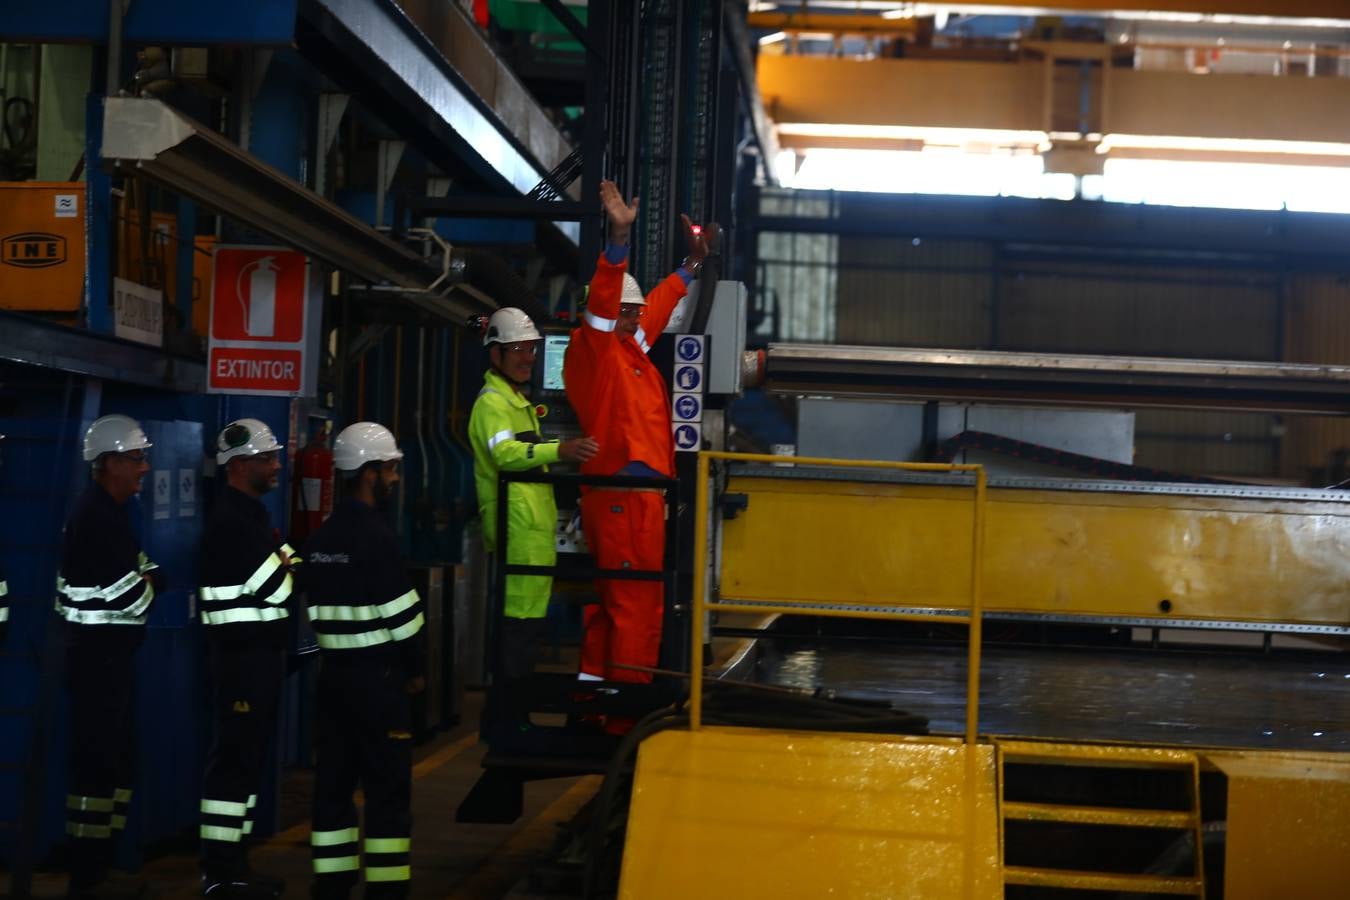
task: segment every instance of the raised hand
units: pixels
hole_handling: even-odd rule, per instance
[[[710,223],[702,227],[701,233],[695,234],[693,223],[686,214],[680,214],[685,233],[688,257],[691,263],[701,263],[713,250],[719,231],[718,223]]]
[[[622,244],[628,241],[632,225],[636,218],[639,204],[637,197],[633,197],[630,201],[625,201],[616,184],[611,180],[602,180],[600,187],[600,200],[610,224],[610,238],[613,243]]]

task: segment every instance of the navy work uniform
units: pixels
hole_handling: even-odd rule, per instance
[[[285,654],[289,637],[288,602],[294,585],[288,564],[292,549],[278,540],[263,502],[228,484],[219,496],[203,531],[200,606],[213,675],[212,713],[215,732],[205,771],[201,804],[202,863],[205,886],[249,877],[245,845],[252,830],[259,786],[263,776],[268,744],[274,732],[285,673]]]
[[[65,528],[55,609],[65,622],[67,683],[71,702],[70,766],[66,828],[72,847],[72,894],[99,881],[113,857],[114,841],[125,827],[135,773],[135,654],[143,639],[147,614],[156,592],[147,575],[158,567],[144,556],[134,533],[127,504],[118,502],[97,483],[87,488]]]
[[[4,649],[10,609],[10,603],[8,593],[8,586],[3,571],[0,569],[0,652]]]
[[[303,545],[300,578],[322,658],[318,689],[316,780],[312,832],[315,898],[346,897],[358,879],[362,850],[353,793],[360,784],[365,795],[365,897],[407,897],[410,882],[411,782],[411,703],[405,687],[425,672],[424,608],[403,567],[396,538],[378,511],[350,497],[339,504],[334,513]]]

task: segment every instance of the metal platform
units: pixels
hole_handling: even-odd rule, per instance
[[[988,644],[983,653],[979,729],[982,734],[1075,741],[1135,742],[1176,746],[1227,747],[1289,750],[1350,751],[1350,722],[1343,712],[1350,692],[1350,658],[1265,656],[1212,653],[1052,647],[1012,647]],[[883,646],[809,646],[785,643],[763,655],[758,678],[765,683],[802,688],[830,687],[846,695],[887,700],[906,711],[928,717],[933,733],[961,733],[965,696],[965,647],[909,643]]]

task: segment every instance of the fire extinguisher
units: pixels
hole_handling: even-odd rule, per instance
[[[291,543],[295,546],[320,526],[333,511],[334,485],[333,454],[326,444],[326,429],[316,429],[309,442],[297,452],[294,478],[291,517]]]

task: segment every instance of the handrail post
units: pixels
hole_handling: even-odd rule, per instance
[[[697,463],[694,565],[691,622],[689,723],[692,730],[701,728],[703,677],[703,624],[704,620],[707,558],[708,500],[709,457],[706,451],[699,451]]]
[[[987,474],[982,464],[916,463],[896,461],[838,459],[817,457],[782,457],[763,454],[746,454],[723,451],[702,451],[699,457],[699,484],[696,558],[699,574],[706,565],[706,523],[707,511],[706,484],[709,460],[718,459],[730,461],[821,466],[839,468],[865,468],[919,472],[969,473],[974,477],[969,608],[967,667],[967,691],[964,741],[968,746],[976,745],[978,737],[980,675],[982,654],[983,574],[987,488]],[[701,633],[696,629],[692,656],[696,664],[691,674],[691,728],[701,724],[702,651]],[[705,610],[711,607],[721,608],[724,604],[710,604],[704,593],[703,578],[697,578],[694,587],[694,628],[700,629]],[[759,606],[755,608],[790,614],[810,613],[809,605],[794,606]],[[860,618],[886,618],[923,621],[925,617],[901,614],[856,615]],[[933,616],[928,620],[941,621],[945,617]],[[729,609],[739,608],[733,603],[725,605]]]
[[[973,746],[977,740],[980,691],[980,671],[982,651],[982,587],[984,526],[986,491],[986,472],[981,465],[974,470],[975,477],[970,588],[970,621],[968,633],[966,728],[966,744]]]

